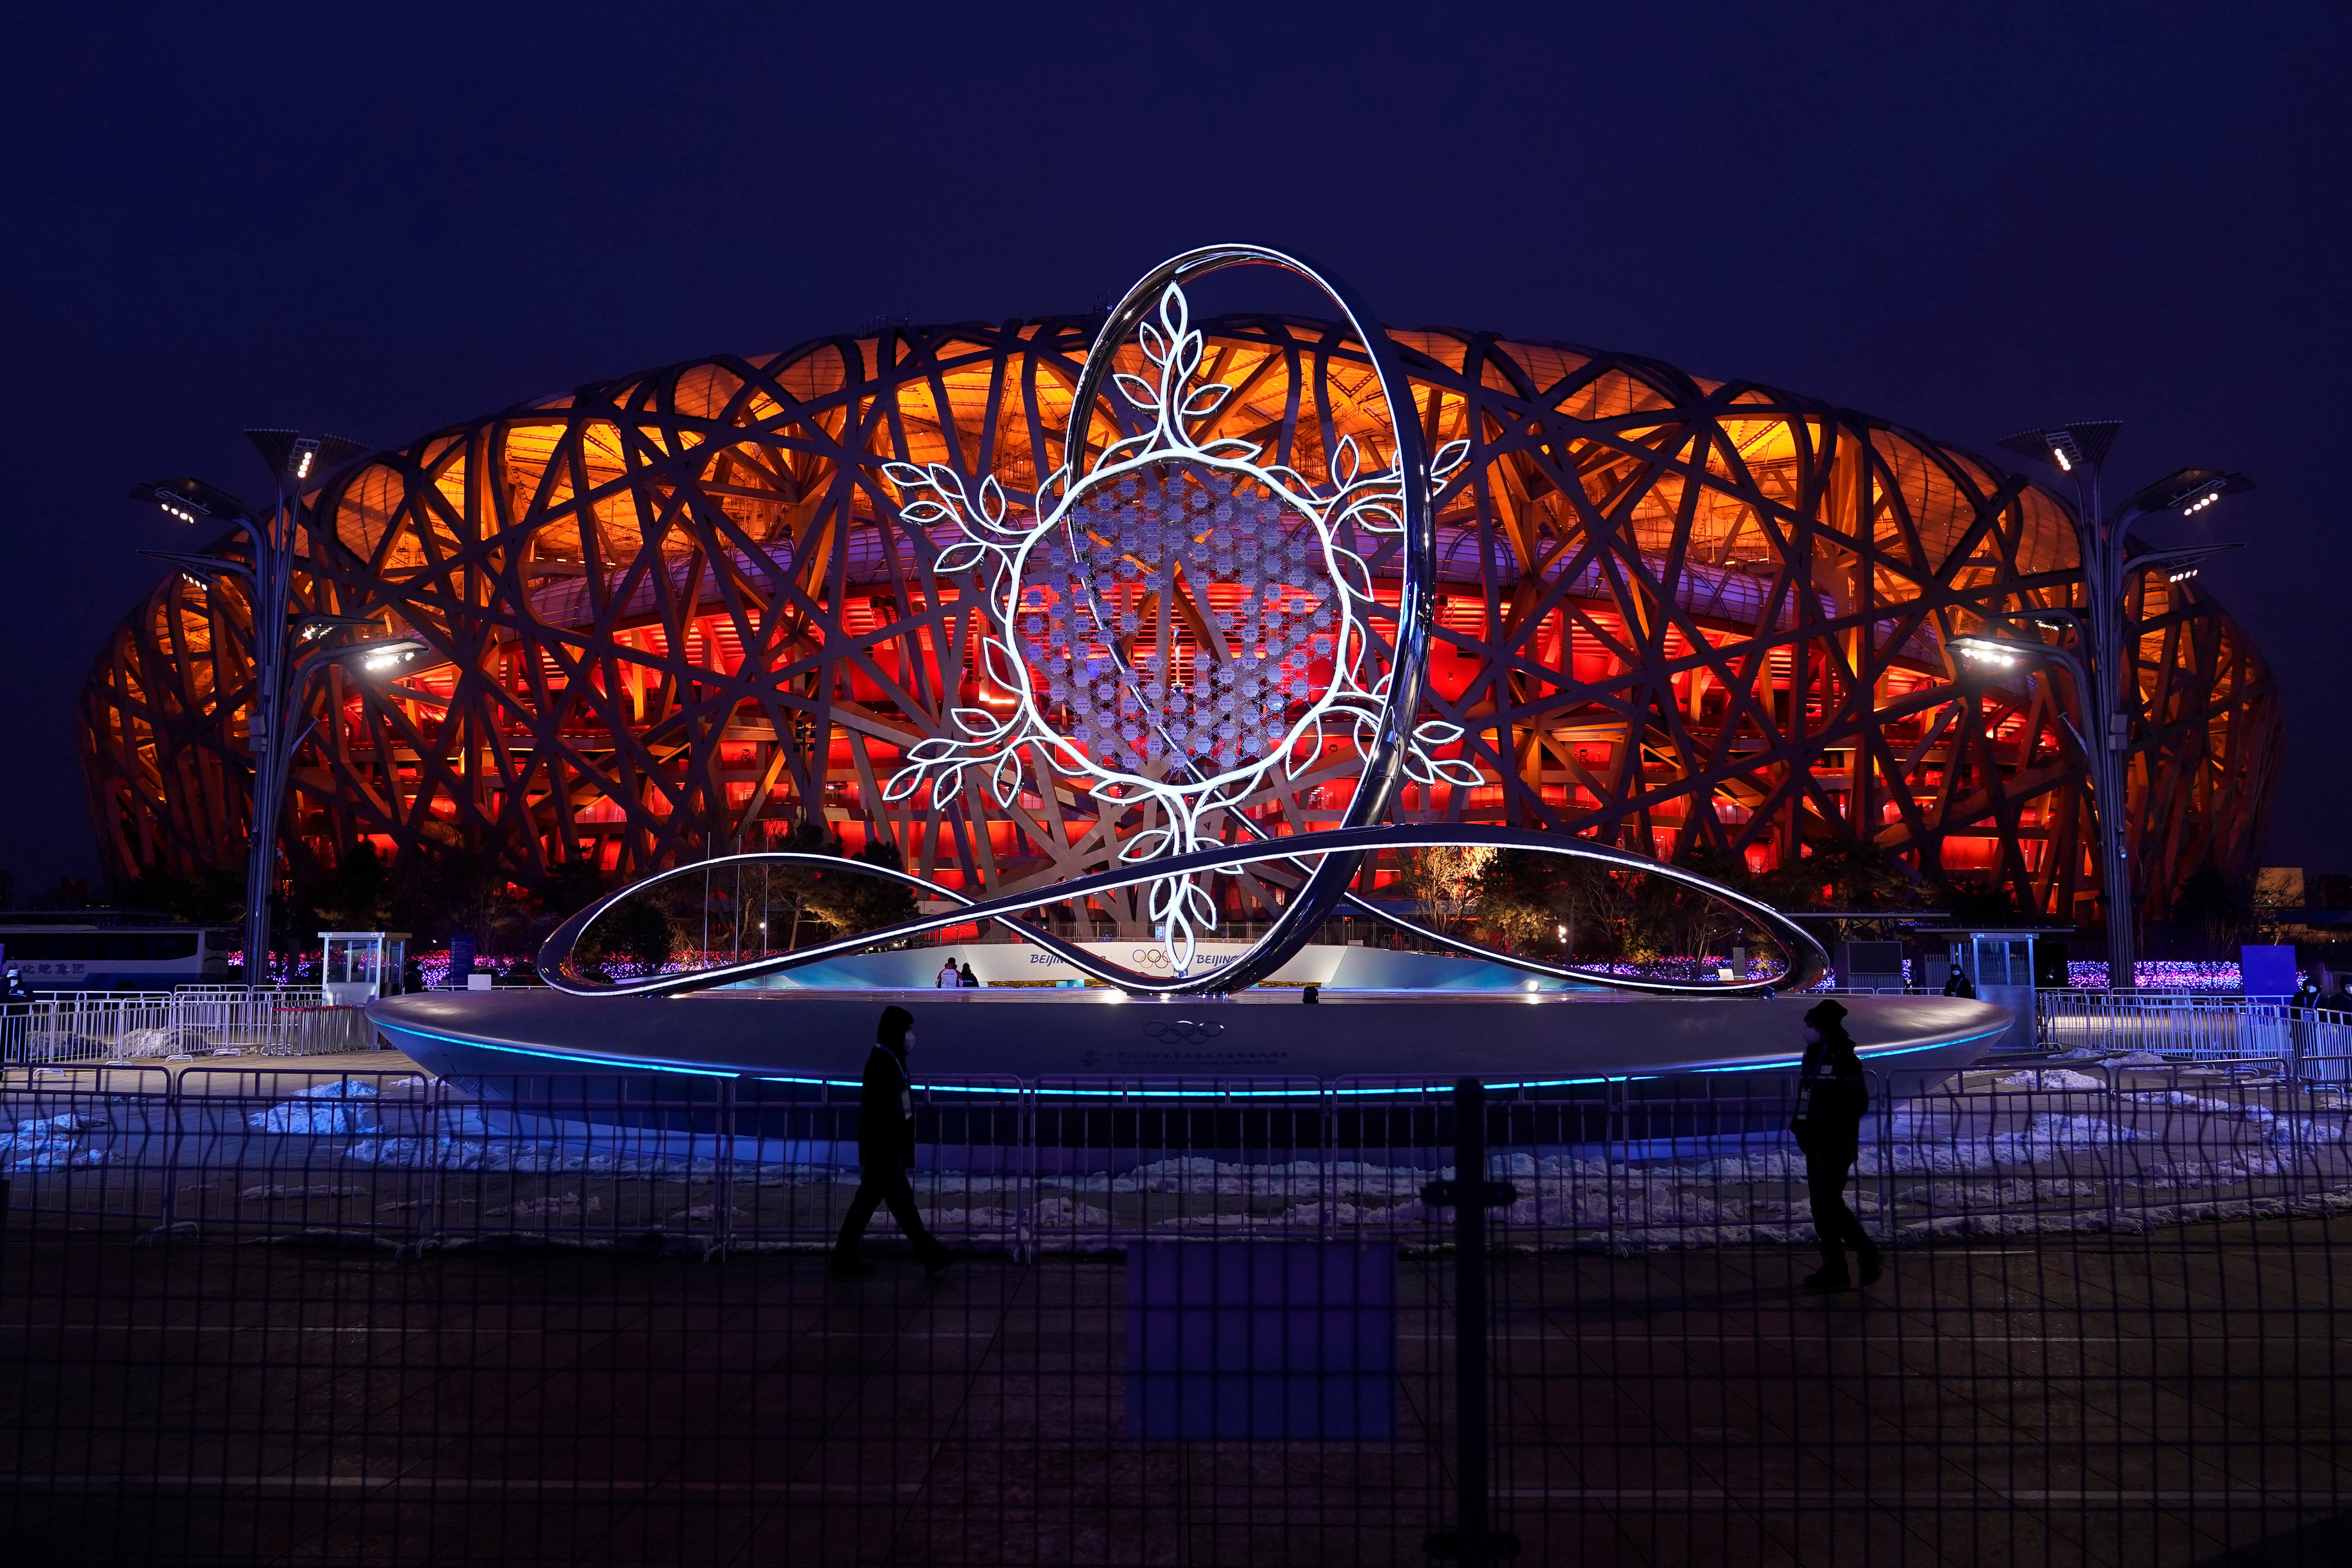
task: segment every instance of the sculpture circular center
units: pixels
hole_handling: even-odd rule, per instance
[[[1258,478],[1192,461],[1170,461],[1100,480],[1074,500],[1063,524],[1034,545],[1019,590],[1017,631],[1043,718],[1107,769],[1177,781],[1230,771],[1264,758],[1331,689],[1343,616],[1319,527]]]

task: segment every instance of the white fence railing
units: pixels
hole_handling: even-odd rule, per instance
[[[2100,992],[2074,989],[2045,989],[2037,993],[2037,1032],[2043,1047],[2061,1052],[2075,1049],[2117,1054],[2144,1050],[2170,1059],[2210,1060],[2241,1058],[2273,1058],[2286,1061],[2336,1064],[2315,1076],[2340,1078],[2342,1059],[2352,1056],[2352,1016],[2327,1009],[2299,1010],[2280,1003],[2195,993]]]
[[[362,1008],[326,1005],[320,989],[207,986],[152,993],[54,993],[0,1007],[0,1066],[228,1056],[310,1056],[373,1049],[375,1032]]]

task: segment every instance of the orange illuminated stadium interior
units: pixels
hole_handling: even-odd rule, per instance
[[[1063,460],[1061,432],[1094,322],[1066,317],[1021,324],[887,329],[758,358],[718,357],[613,381],[441,430],[326,477],[297,597],[425,638],[435,652],[387,679],[335,668],[310,689],[315,728],[295,766],[283,847],[289,874],[331,861],[362,838],[391,853],[464,845],[501,855],[520,885],[575,860],[623,878],[710,853],[764,847],[804,816],[829,822],[851,851],[885,837],[919,873],[973,892],[1042,888],[1105,860],[1136,829],[1064,778],[1000,806],[974,782],[947,805],[879,798],[909,744],[942,730],[948,708],[1012,700],[978,674],[979,583],[932,570],[947,533],[906,523],[883,465],[939,462],[1024,493]],[[1704,380],[1651,360],[1440,329],[1396,334],[1431,445],[1467,438],[1473,457],[1439,500],[1437,616],[1424,712],[1461,724],[1480,785],[1407,785],[1399,814],[1549,828],[1669,858],[1709,849],[1765,872],[1831,844],[1871,841],[1922,880],[2005,894],[2039,918],[2097,923],[2098,870],[2088,831],[2078,691],[2032,660],[2001,674],[1956,667],[1950,639],[2082,599],[2073,522],[2061,499],[1980,458],[1850,412],[1753,384]],[[81,747],[103,850],[115,870],[235,866],[242,857],[250,617],[234,583],[196,585],[173,573],[110,637],[81,700]],[[2248,868],[2281,750],[2276,690],[2245,633],[2198,588],[2155,576],[2130,587],[2142,636],[2126,821],[2150,919],[2200,868]],[[1214,434],[1245,437],[1312,479],[1343,435],[1385,463],[1391,423],[1368,365],[1330,322],[1237,316],[1211,322],[1203,379],[1233,384]],[[1307,833],[1337,818],[1352,786],[1352,750],[1269,782],[1247,811],[1265,833]],[[1227,918],[1263,916],[1281,879],[1251,873],[1219,883]],[[1123,893],[1088,916],[1139,931],[1144,913]],[[1394,559],[1372,554],[1375,593],[1395,605]],[[1107,401],[1093,439],[1121,428]]]

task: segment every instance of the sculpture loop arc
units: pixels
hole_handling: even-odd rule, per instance
[[[1811,986],[1828,970],[1828,954],[1810,933],[1773,907],[1685,869],[1583,841],[1521,829],[1459,824],[1402,825],[1318,830],[1306,848],[1295,837],[1204,851],[1073,879],[1048,888],[980,901],[912,873],[831,856],[775,851],[728,856],[671,868],[604,897],[564,921],[544,942],[538,959],[541,974],[553,988],[582,995],[684,994],[778,973],[977,921],[993,921],[1092,977],[1135,995],[1217,994],[1248,987],[1297,952],[1315,927],[1299,928],[1274,965],[1244,973],[1239,962],[1197,976],[1162,979],[1129,972],[1016,916],[1024,910],[1143,883],[1160,876],[1325,855],[1354,864],[1376,849],[1478,847],[1547,854],[1664,877],[1751,915],[1779,941],[1790,957],[1790,973],[1777,979],[1699,984],[1626,976],[1494,952],[1395,917],[1341,889],[1339,900],[1367,916],[1521,972],[1612,989],[1655,994],[1738,995]],[[714,868],[753,864],[798,866],[881,877],[956,907],[947,910],[793,952],[716,967],[611,983],[592,982],[573,962],[579,941],[598,918],[623,900],[668,881]],[[1264,940],[1244,957],[1265,952]]]

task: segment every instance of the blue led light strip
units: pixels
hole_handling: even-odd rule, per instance
[[[984,1085],[915,1082],[909,1088],[931,1094],[1031,1094],[1035,1096],[1132,1099],[1177,1099],[1199,1100],[1423,1094],[1450,1090],[1450,1085],[1335,1088],[1323,1083],[1312,1088],[1280,1089],[1125,1089],[1104,1088],[1049,1088],[1032,1083]],[[724,1080],[731,1079],[845,1089],[862,1088],[858,1080],[729,1072],[723,1070],[608,1058],[473,1040],[410,1026],[384,1025],[387,1033],[408,1035],[490,1052],[595,1066],[619,1073],[651,1071]],[[1652,1081],[1668,1074],[1645,1073],[1487,1083],[1491,1090],[1527,1090],[1622,1082]],[[1857,1053],[1864,1062],[1975,1043],[2007,1033],[2005,1027],[1942,1042]],[[1779,1070],[1800,1067],[1802,1058],[1793,1058],[1754,1063],[1675,1069],[1675,1073],[1706,1074]]]

